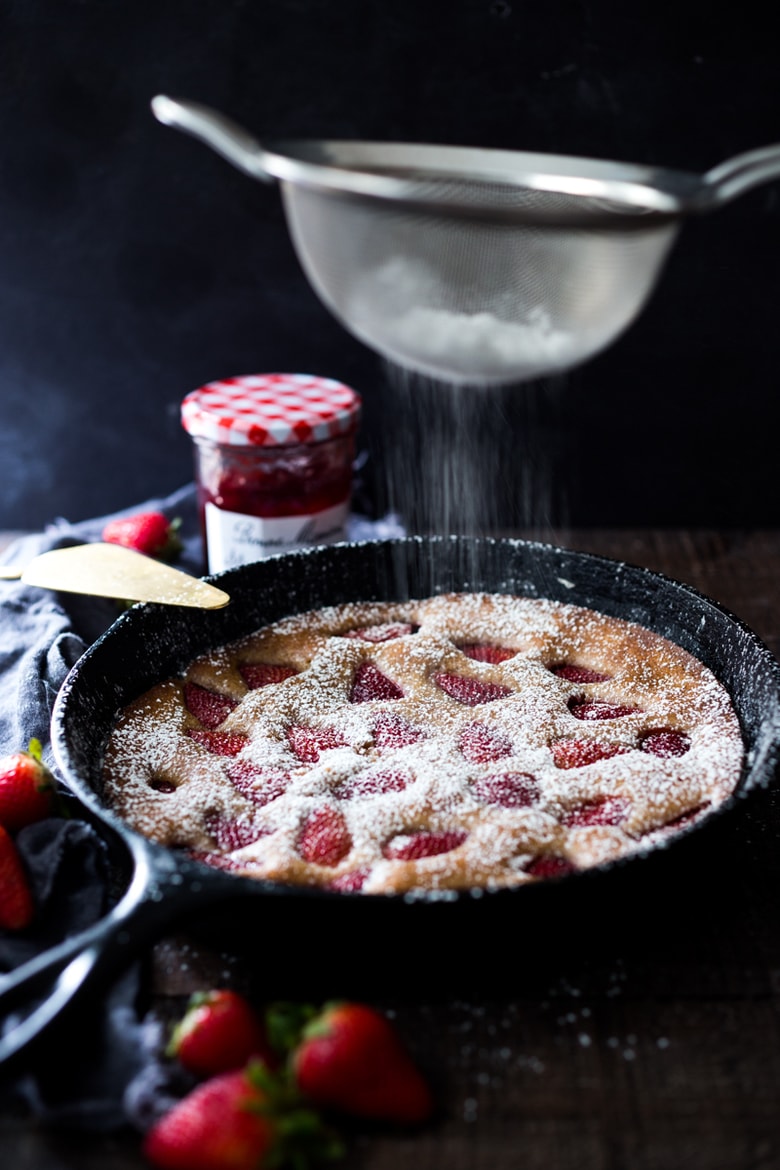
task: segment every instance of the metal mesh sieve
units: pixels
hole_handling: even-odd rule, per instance
[[[445,380],[494,383],[523,381],[576,366],[610,344],[637,316],[653,289],[685,215],[717,207],[754,186],[780,176],[780,146],[767,147],[736,157],[704,175],[568,157],[455,147],[337,141],[260,143],[218,113],[160,96],[151,103],[159,120],[196,136],[254,178],[278,179],[293,245],[313,289],[349,331],[396,364]]]

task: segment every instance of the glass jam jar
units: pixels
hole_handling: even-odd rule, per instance
[[[182,424],[194,442],[196,483],[208,571],[220,571],[293,548],[329,543],[344,538],[351,497],[356,432],[362,400],[354,390],[335,380],[307,375],[275,373],[231,378],[206,384],[184,397],[181,408]]]

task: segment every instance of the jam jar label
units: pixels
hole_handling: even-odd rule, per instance
[[[256,561],[273,554],[308,545],[325,545],[344,538],[350,500],[310,515],[264,518],[224,510],[209,502],[205,503],[205,521],[209,571],[216,572]]]

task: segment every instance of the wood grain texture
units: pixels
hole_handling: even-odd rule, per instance
[[[659,914],[661,927],[647,933],[617,922],[607,941],[551,969],[544,964],[545,938],[524,939],[521,923],[509,923],[484,963],[517,972],[516,988],[490,999],[465,993],[458,998],[427,996],[415,1002],[383,1002],[434,1087],[441,1108],[433,1122],[416,1134],[352,1132],[344,1170],[443,1170],[771,1170],[780,1166],[780,1114],[776,1100],[780,1076],[780,808],[776,789],[762,793],[730,842],[717,881],[697,880]],[[780,531],[581,531],[547,534],[554,542],[652,568],[690,584],[740,616],[776,653],[780,645]],[[137,1135],[89,1136],[39,1131],[28,1119],[7,1114],[0,1119],[0,1142],[8,1165],[44,1170],[141,1170]],[[244,968],[240,960],[198,950],[184,937],[158,943],[149,966],[150,990],[159,1012],[174,1015],[188,992],[223,980],[243,988],[262,988],[262,973]],[[451,938],[452,962],[469,946],[469,938]],[[317,999],[316,963],[322,956],[312,956],[311,999]]]

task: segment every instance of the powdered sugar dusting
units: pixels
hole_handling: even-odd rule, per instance
[[[704,666],[681,648],[637,625],[561,602],[468,592],[403,603],[354,603],[291,616],[191,664],[184,678],[165,680],[123,711],[111,736],[105,764],[106,790],[119,814],[144,834],[250,876],[372,893],[435,894],[518,885],[646,849],[721,803],[736,787],[743,751],[737,720],[725,690]],[[183,698],[189,682],[235,702],[196,709],[227,712],[217,731],[247,740],[237,757],[220,756],[189,735],[203,726]],[[614,748],[611,754],[582,750],[583,764],[556,764],[555,743],[572,740]],[[648,735],[674,733],[687,750],[664,758],[641,748]],[[294,671],[265,672],[282,680],[248,690],[244,677],[250,665],[286,666]],[[581,701],[599,701],[618,715],[596,720],[577,719],[571,709]],[[318,839],[320,863],[305,834],[312,823],[339,831],[338,840]],[[355,679],[367,677],[386,679],[374,699],[355,689]],[[473,658],[475,644],[496,650]],[[577,669],[554,673],[563,663]]]

